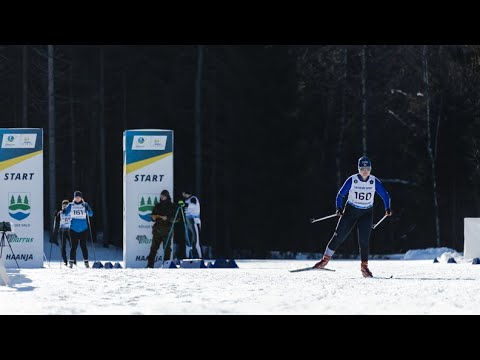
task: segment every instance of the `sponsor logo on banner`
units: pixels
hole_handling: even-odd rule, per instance
[[[30,193],[20,192],[13,193],[9,193],[8,198],[8,211],[10,216],[16,220],[20,221],[23,220],[29,216],[31,207],[30,201],[31,197]]]
[[[35,148],[36,139],[38,134],[4,134],[2,141],[2,148]]]
[[[14,254],[16,255],[10,254],[6,254],[6,260],[18,260],[16,261],[22,260],[26,262],[30,260],[33,260],[33,254]]]
[[[153,221],[150,216],[155,205],[159,202],[160,194],[156,193],[142,193],[144,194],[139,194],[138,201],[138,213],[141,219],[148,222],[153,222]]]
[[[33,237],[20,237],[16,234],[14,233],[10,233],[12,234],[8,234],[7,237],[10,242],[21,243],[32,243],[33,241]]]
[[[153,239],[149,238],[145,235],[137,235],[136,238],[139,244],[151,244],[152,240]]]
[[[137,255],[135,259],[135,261],[148,261],[148,256],[142,255]],[[158,255],[155,258],[154,262],[161,261],[162,261],[163,257]]]
[[[152,136],[154,135],[146,136],[140,136],[136,135],[133,137],[132,150],[165,150],[167,141],[167,136]]]

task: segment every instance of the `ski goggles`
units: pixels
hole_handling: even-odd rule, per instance
[[[359,167],[359,171],[371,171],[371,167]]]

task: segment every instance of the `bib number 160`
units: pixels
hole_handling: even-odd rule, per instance
[[[372,193],[355,192],[355,195],[356,199],[361,200],[367,200],[367,201],[371,199],[372,195]]]

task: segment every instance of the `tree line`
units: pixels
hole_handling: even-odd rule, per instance
[[[447,246],[463,250],[463,218],[480,216],[480,201],[479,82],[480,47],[467,45],[216,45],[142,46],[98,45],[0,45],[0,127],[38,127],[44,129],[45,169],[45,228],[50,229],[53,208],[79,188],[96,212],[91,226],[106,244],[122,245],[122,134],[124,130],[147,128],[173,129],[175,134],[175,199],[179,199],[182,189],[192,189],[202,203],[203,244],[212,246],[216,256],[244,255],[251,257],[265,257],[269,250],[292,251],[321,251],[334,230],[334,219],[311,225],[308,219],[334,213],[336,193],[346,178],[356,171],[356,160],[365,153],[373,162],[373,174],[380,178],[392,196],[393,215],[373,233],[371,245],[373,253],[400,252],[415,248]],[[356,252],[356,241],[348,241],[340,250],[347,254]],[[377,198],[374,215],[383,216],[383,205]]]

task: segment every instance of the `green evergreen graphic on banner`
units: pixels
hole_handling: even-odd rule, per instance
[[[154,221],[151,218],[151,214],[153,209],[155,205],[158,201],[159,194],[140,194],[139,197],[139,202],[138,213],[141,219],[148,222]],[[154,199],[153,201],[151,200]]]
[[[19,221],[23,220],[29,216],[31,207],[29,199],[31,197],[29,193],[9,193],[9,204],[8,208],[9,214],[12,218]]]

